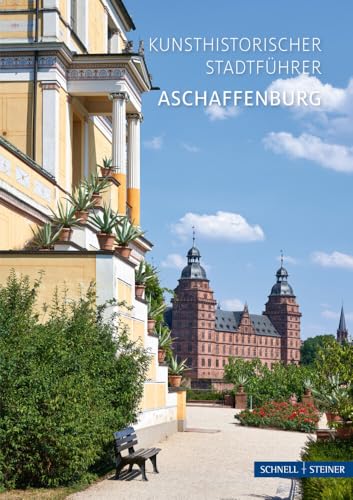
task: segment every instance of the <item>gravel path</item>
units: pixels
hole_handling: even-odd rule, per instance
[[[274,478],[259,479],[253,477],[254,460],[275,461],[284,460],[288,461],[300,459],[300,451],[307,439],[307,434],[242,427],[235,423],[233,409],[226,408],[198,407],[188,407],[188,426],[193,432],[178,433],[158,444],[162,449],[158,457],[159,474],[154,474],[150,463],[146,466],[148,482],[143,482],[138,472],[131,480],[118,480],[108,479],[96,484],[85,491],[70,496],[70,500],[83,500],[87,499],[104,500],[114,499],[125,500],[233,500],[253,499],[277,500],[290,498],[292,484],[290,480]],[[201,428],[221,431],[219,432],[197,432]]]

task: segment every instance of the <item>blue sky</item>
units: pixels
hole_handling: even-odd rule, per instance
[[[346,310],[348,326],[353,333],[353,234],[352,229],[353,145],[353,69],[351,59],[353,6],[350,0],[341,0],[338,5],[331,2],[297,0],[284,6],[276,0],[238,2],[201,0],[172,2],[157,0],[147,2],[125,1],[137,27],[131,38],[145,40],[146,60],[155,85],[163,90],[250,89],[263,91],[271,85],[286,85],[276,82],[278,76],[206,76],[205,70],[206,59],[235,59],[235,54],[173,53],[149,53],[149,37],[224,36],[267,37],[297,36],[320,37],[322,50],[319,55],[322,73],[319,80],[300,78],[286,82],[294,88],[317,88],[322,94],[322,106],[315,110],[241,107],[238,113],[228,107],[223,119],[207,113],[205,107],[158,107],[160,90],[144,96],[144,121],[142,127],[142,223],[155,247],[150,257],[159,268],[163,284],[171,288],[176,286],[182,260],[191,244],[191,224],[196,225],[197,241],[216,298],[226,308],[247,302],[252,313],[261,313],[275,279],[280,249],[287,255],[286,266],[302,312],[302,338],[324,333],[335,333],[342,299]]]

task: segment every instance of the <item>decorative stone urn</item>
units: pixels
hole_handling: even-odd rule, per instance
[[[239,384],[238,391],[235,395],[235,408],[243,410],[247,408],[247,395],[244,391],[244,386]]]

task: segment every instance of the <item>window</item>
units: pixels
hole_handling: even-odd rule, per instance
[[[211,344],[208,344],[208,353],[211,353]]]
[[[188,352],[192,352],[192,345],[190,344],[188,344]]]
[[[208,340],[211,340],[211,331],[209,331],[208,334]]]
[[[226,361],[224,358],[222,363],[223,367],[225,366],[226,362]]]
[[[206,345],[202,344],[202,348],[201,349],[204,354],[205,351],[205,346]]]
[[[223,354],[227,353],[226,352],[226,345],[223,345]]]
[[[211,367],[211,360],[209,357],[208,362],[208,367]]]
[[[203,357],[201,360],[201,366],[204,367],[205,367],[205,360]]]
[[[216,344],[216,354],[219,354],[219,346],[220,345]]]
[[[216,359],[215,364],[216,368],[220,367],[219,366],[219,361],[220,360]]]

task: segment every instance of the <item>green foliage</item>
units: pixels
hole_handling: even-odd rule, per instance
[[[93,212],[90,216],[90,220],[95,227],[101,232],[107,234],[112,234],[113,232],[119,216],[112,210],[110,206],[104,205],[103,210],[98,212]]]
[[[157,321],[163,314],[166,308],[166,306],[164,302],[157,304],[158,303],[152,301],[152,297],[148,296],[148,319],[154,320]]]
[[[57,207],[57,211],[54,211],[51,209],[53,215],[52,220],[54,224],[67,228],[78,226],[80,219],[77,219],[75,213],[76,209],[70,203],[62,204],[62,202],[58,202]]]
[[[83,184],[85,187],[86,191],[91,193],[92,194],[97,194],[105,191],[110,185],[110,180],[106,178],[100,178],[95,174],[91,174],[89,178],[84,181]]]
[[[168,326],[166,325],[161,325],[161,323],[156,331],[158,338],[158,346],[159,348],[164,350],[170,352],[172,346],[173,340],[171,336],[171,332]]]
[[[120,218],[120,219],[115,225],[116,241],[119,246],[127,246],[131,242],[132,242],[144,234],[141,230],[132,224],[126,216]]]
[[[325,342],[323,347],[318,352],[314,365],[317,383],[323,385],[327,384],[329,377],[337,375],[342,383],[353,383],[353,372],[352,368],[353,364],[353,345],[346,343],[340,344],[333,338],[328,338]]]
[[[155,277],[157,271],[156,268],[149,265],[144,261],[140,261],[139,265],[135,270],[135,283],[139,285],[146,285],[147,282]]]
[[[183,375],[184,372],[188,370],[187,363],[187,359],[185,359],[179,362],[178,359],[177,355],[175,356],[171,355],[167,357],[169,358],[167,359],[168,365],[168,371],[169,375]]]
[[[95,203],[92,199],[92,193],[86,190],[86,185],[82,184],[76,188],[72,194],[68,196],[68,201],[74,206],[76,211],[87,211],[95,207]]]
[[[31,248],[42,249],[53,249],[54,245],[59,238],[60,234],[61,228],[57,229],[53,227],[51,223],[45,223],[43,226],[39,226],[34,230],[31,228],[33,236],[32,240],[31,240],[29,245]]]
[[[353,497],[353,478],[304,478],[302,482],[304,500],[351,500]],[[353,440],[342,441],[338,440],[323,442],[310,440],[305,447],[302,456],[303,461],[352,461],[353,453]]]
[[[148,300],[154,310],[155,309],[165,304],[164,295],[165,292],[172,293],[170,290],[161,286],[157,270],[150,264],[146,262],[146,273],[152,276],[146,283],[145,296],[148,297]],[[156,320],[157,328],[159,324],[164,324],[164,314],[165,306],[164,309],[157,315]]]
[[[317,410],[311,405],[300,403],[292,404],[285,401],[279,402],[271,401],[258,408],[254,408],[254,411],[245,410],[234,416],[242,425],[258,427],[273,427],[286,430],[306,432],[314,432],[319,418]]]
[[[272,400],[279,401],[286,401],[294,392],[300,400],[304,392],[305,385],[305,381],[312,378],[313,374],[312,368],[293,365],[284,365],[281,363],[274,364],[272,370],[262,364],[260,360],[256,359],[249,361],[237,358],[229,358],[229,362],[225,367],[225,381],[232,383],[237,387],[241,382],[242,378],[246,379],[245,390],[248,394],[252,396],[254,406],[260,406],[265,403]]]
[[[223,400],[224,396],[223,392],[219,392],[215,391],[198,389],[187,389],[187,400],[203,400],[216,401]]]
[[[312,364],[315,360],[320,349],[325,346],[326,342],[331,340],[335,340],[334,335],[319,335],[314,337],[306,339],[301,347],[301,364],[306,366]]]
[[[102,318],[106,315],[106,305],[95,310],[95,292],[92,286],[77,302],[56,293],[46,315],[39,320],[37,296],[41,280],[31,283],[27,277],[17,277],[12,270],[5,286],[0,288],[0,481],[6,488],[17,487],[52,487],[69,484],[85,478],[89,472],[94,472],[98,463],[112,455],[112,432],[135,421],[150,358],[140,345],[130,340],[127,333],[114,316],[105,322]]]

